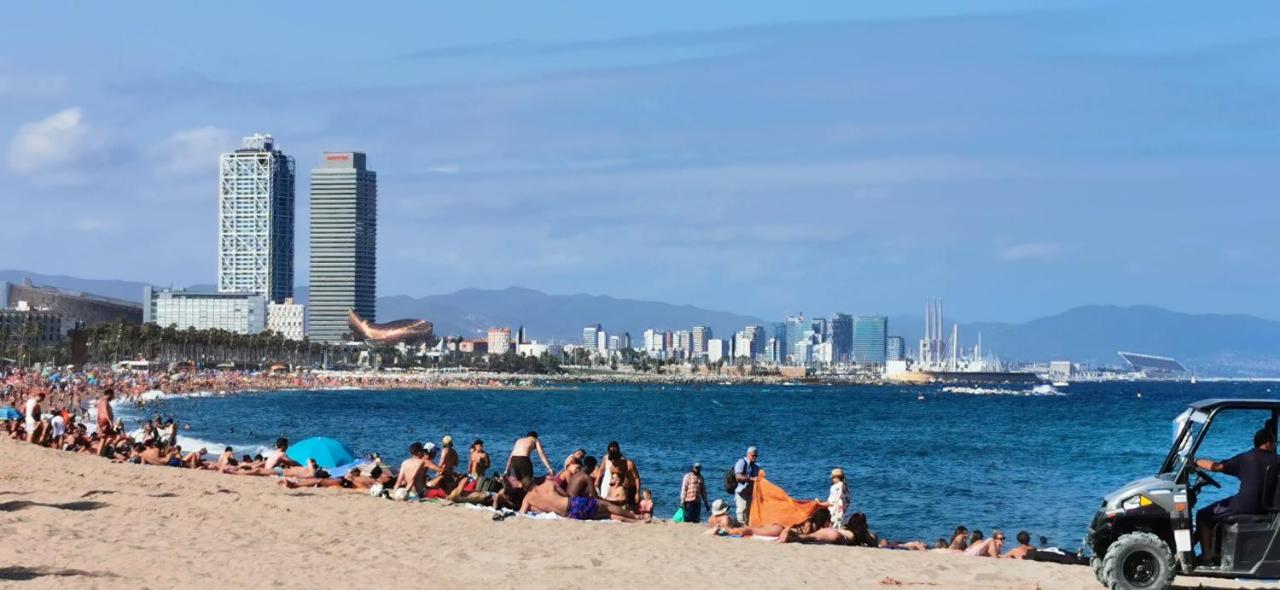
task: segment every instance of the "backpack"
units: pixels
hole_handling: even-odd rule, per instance
[[[724,489],[726,493],[735,494],[739,483],[736,477],[737,473],[735,468],[732,468],[726,472],[724,480]]]

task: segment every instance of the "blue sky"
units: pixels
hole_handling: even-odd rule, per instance
[[[969,320],[1022,320],[1087,303],[1150,303],[1193,312],[1245,312],[1274,318],[1279,266],[1280,38],[1276,3],[1061,2],[773,3],[711,2],[406,3],[367,10],[354,3],[23,3],[10,7],[0,47],[0,204],[11,214],[0,237],[0,267],[177,285],[215,282],[216,157],[254,131],[270,132],[299,165],[299,284],[306,279],[307,174],[324,150],[363,149],[380,178],[379,293],[420,295],[470,287],[525,286],[555,293],[591,293],[692,304],[759,315],[915,312],[927,296],[945,296],[949,313]]]

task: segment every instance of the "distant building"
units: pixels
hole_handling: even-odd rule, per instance
[[[597,333],[596,350],[603,355],[608,353],[609,335],[604,331],[602,330]]]
[[[803,314],[787,317],[785,321],[786,326],[784,348],[787,352],[787,358],[782,362],[797,365],[803,365],[808,363],[808,354],[801,359],[796,356],[797,347],[807,343],[810,337],[811,325],[805,321]]]
[[[779,363],[778,359],[785,358],[785,351],[783,350],[778,338],[769,338],[766,347],[766,359],[772,363]]]
[[[147,286],[144,290],[143,321],[163,327],[175,326],[179,329],[194,329],[201,330],[218,329],[240,334],[260,334],[266,327],[267,305],[266,296],[256,293],[220,293],[160,290]]]
[[[903,337],[897,336],[889,336],[886,341],[886,362],[893,361],[900,361],[905,360],[905,341]]]
[[[303,340],[306,333],[305,306],[294,302],[292,297],[286,299],[281,303],[268,303],[266,329],[280,335],[289,340],[299,341]]]
[[[691,353],[692,347],[692,335],[691,331],[685,330],[676,331],[673,337],[675,343],[672,349],[675,358],[688,358]]]
[[[644,346],[644,350],[652,356],[659,356],[666,351],[665,337],[665,333],[654,329],[648,329],[643,332]]]
[[[278,150],[271,135],[256,134],[243,139],[242,148],[221,155],[219,169],[218,280],[217,290],[222,293],[257,293],[276,303],[293,296],[294,266],[295,167],[293,158]]]
[[[537,358],[544,355],[548,355],[554,357],[558,357],[565,351],[563,346],[555,344],[548,344],[534,342],[530,343],[517,344],[517,355]]]
[[[1118,353],[1130,366],[1135,372],[1139,372],[1145,376],[1158,378],[1163,377],[1174,377],[1184,375],[1187,371],[1186,367],[1175,359],[1168,357],[1122,351]]]
[[[743,349],[735,348],[734,353],[736,357],[745,357],[753,359],[760,359],[764,357],[767,338],[764,327],[759,325],[750,325],[745,327],[742,333],[745,337],[744,343],[749,344],[749,349]]]
[[[1073,376],[1073,367],[1071,361],[1050,361],[1048,367],[1047,373],[1051,381],[1069,381]]]
[[[487,349],[490,354],[500,355],[510,351],[512,346],[511,331],[509,327],[503,327],[499,328],[489,328],[487,335]]]
[[[768,354],[768,361],[781,365],[787,363],[788,349],[787,343],[788,339],[787,333],[789,325],[785,322],[772,324],[772,338],[770,339],[772,346]]]
[[[488,344],[486,340],[463,340],[458,343],[458,351],[462,353],[483,354],[488,352]]]
[[[23,309],[8,309],[0,310],[0,342],[7,347],[21,346],[24,342],[33,347],[43,348],[60,343],[65,335],[63,328],[63,317],[56,312],[34,310],[23,306]]]
[[[713,333],[710,327],[704,326],[695,326],[691,332],[691,354],[695,357],[701,357],[707,355],[707,342],[713,337]]]
[[[859,316],[854,318],[853,329],[853,359],[855,363],[866,365],[883,365],[887,359],[887,342],[888,320],[886,316]]]
[[[843,313],[836,313],[830,323],[831,340],[833,349],[833,361],[843,363],[849,361],[852,353],[853,335],[853,317]]]
[[[311,339],[322,342],[341,341],[348,332],[348,311],[353,310],[368,322],[376,322],[376,290],[377,182],[376,173],[366,168],[366,155],[361,152],[325,152],[322,167],[311,170],[310,233],[309,326]]]
[[[613,335],[609,337],[607,348],[608,352],[615,352],[621,350],[623,347],[621,343],[621,337],[618,335]]]
[[[715,363],[721,361],[731,361],[731,351],[727,340],[715,338],[711,338],[706,341],[705,345],[705,352],[708,363]]]
[[[812,346],[812,362],[829,365],[835,362],[834,342],[828,340]]]
[[[27,309],[54,313],[62,317],[64,333],[81,324],[89,326],[120,320],[135,324],[142,323],[143,309],[138,303],[46,286],[35,286],[28,277],[19,284],[0,282],[0,308],[15,309],[25,306]]]
[[[601,324],[595,324],[583,328],[581,345],[585,348],[595,350],[598,346],[598,334],[602,331]]]

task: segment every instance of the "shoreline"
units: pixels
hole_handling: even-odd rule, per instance
[[[33,587],[62,586],[73,577],[77,586],[111,588],[146,586],[194,587],[215,579],[227,587],[304,587],[400,583],[449,587],[482,584],[498,587],[655,587],[740,588],[742,577],[724,575],[733,562],[746,565],[752,586],[840,583],[858,589],[896,586],[988,589],[1059,588],[1071,590],[1097,587],[1088,567],[866,548],[790,545],[706,536],[702,526],[661,522],[630,526],[520,518],[494,522],[488,512],[453,506],[398,503],[340,490],[280,488],[269,479],[228,477],[212,472],[111,463],[95,457],[50,450],[7,439],[0,442],[1,519],[11,538],[37,541],[4,544],[0,559],[36,577]],[[257,567],[267,555],[283,567]]]

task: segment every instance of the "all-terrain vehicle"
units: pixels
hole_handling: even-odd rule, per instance
[[[1176,420],[1173,444],[1157,475],[1131,482],[1105,497],[1089,528],[1084,544],[1093,550],[1092,566],[1098,580],[1112,590],[1169,589],[1176,575],[1253,579],[1272,579],[1280,577],[1280,484],[1280,468],[1269,468],[1261,500],[1267,514],[1231,516],[1216,524],[1213,533],[1214,554],[1199,562],[1193,550],[1193,523],[1198,494],[1207,486],[1222,487],[1211,475],[1195,465],[1197,454],[1215,422],[1241,427],[1215,434],[1215,445],[1227,437],[1240,451],[1247,447],[1254,431],[1263,427],[1275,434],[1280,400],[1214,399],[1192,403]],[[1242,421],[1237,413],[1262,419]]]

